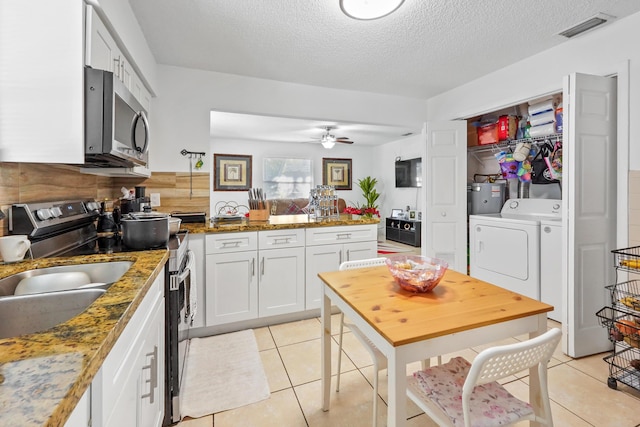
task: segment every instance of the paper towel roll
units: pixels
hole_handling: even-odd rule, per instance
[[[530,117],[529,120],[531,126],[537,126],[545,124],[554,122],[555,120],[555,112],[552,110],[547,112],[536,114]]]
[[[528,109],[529,115],[533,115],[548,111],[555,111],[556,104],[553,99],[548,99],[550,100],[543,101],[529,106]]]
[[[530,137],[534,138],[537,137],[541,137],[555,134],[555,123],[554,122],[536,126],[532,126],[529,130]]]

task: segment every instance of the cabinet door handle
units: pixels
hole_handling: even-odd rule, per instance
[[[261,266],[260,264],[261,272],[261,277],[265,276],[264,275],[264,270],[265,266],[264,268],[265,263],[264,261],[264,257],[262,257],[261,260]]]
[[[342,248],[339,252],[339,265],[342,264],[343,260],[342,259]]]
[[[233,247],[239,247],[241,242],[239,241],[224,241],[226,242],[222,242],[222,249],[224,249],[228,247],[229,246],[230,248],[233,244]]]
[[[152,353],[147,353],[146,356],[151,358],[149,364],[142,367],[143,370],[150,369],[150,376],[149,380],[144,381],[150,384],[149,393],[141,395],[142,399],[149,397],[149,401],[152,405],[155,400],[155,392],[154,392],[158,385],[158,367],[157,365],[158,347],[156,344]]]
[[[350,250],[347,249],[346,252],[346,260],[349,261],[350,261]]]
[[[253,277],[255,276],[255,258],[252,258],[251,265],[251,269],[250,276]]]
[[[275,245],[282,244],[286,244],[290,243],[291,238],[289,237],[284,237],[280,238],[274,238],[274,240],[273,244]]]
[[[116,76],[116,77],[120,78],[120,59],[119,57],[113,59],[114,64],[113,67],[113,71]]]

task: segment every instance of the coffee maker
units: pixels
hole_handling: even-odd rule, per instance
[[[142,186],[135,186],[135,192],[134,199],[121,199],[121,210],[122,214],[133,212],[137,212],[150,211],[150,199],[145,195],[146,187]]]

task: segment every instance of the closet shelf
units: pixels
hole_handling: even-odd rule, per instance
[[[527,142],[531,143],[536,146],[540,143],[547,141],[554,142],[558,141],[562,141],[563,133],[552,134],[552,135],[530,138],[526,138],[502,141],[498,143],[492,144],[482,145],[467,147],[467,151],[470,153],[478,153],[487,151],[491,151],[495,152],[503,150],[506,148],[513,147],[517,144],[522,142],[523,143]]]

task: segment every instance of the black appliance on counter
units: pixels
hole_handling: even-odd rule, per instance
[[[118,231],[98,233],[96,224],[104,210],[96,201],[68,200],[39,203],[14,204],[9,211],[8,221],[10,233],[29,236],[33,258],[113,253],[133,251],[125,246]],[[151,248],[162,250],[169,250],[169,257],[165,270],[165,382],[164,426],[180,421],[180,390],[188,348],[189,330],[187,298],[190,272],[188,268],[188,231],[179,231],[175,236],[171,236],[165,248]]]
[[[206,224],[206,212],[183,212],[175,211],[171,213],[172,217],[181,219],[183,223],[197,223]]]

